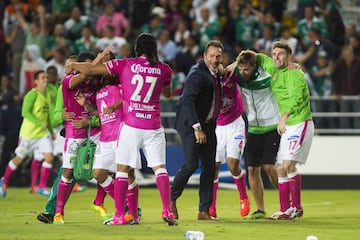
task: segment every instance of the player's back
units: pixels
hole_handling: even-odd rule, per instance
[[[171,85],[171,70],[169,66],[160,62],[153,66],[152,67],[145,57],[137,57],[139,58],[120,59],[114,60],[107,64],[109,71],[119,76],[123,89],[123,98],[124,122],[128,125],[136,128],[147,129],[157,129],[161,127],[160,110],[160,96],[164,87]]]

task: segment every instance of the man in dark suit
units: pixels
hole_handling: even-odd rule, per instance
[[[181,98],[176,113],[175,127],[181,138],[184,151],[185,161],[183,165],[175,177],[171,189],[171,201],[172,211],[176,219],[178,219],[178,212],[176,206],[176,201],[181,195],[190,177],[199,166],[199,159],[201,162],[201,170],[199,192],[200,199],[199,206],[198,220],[211,220],[209,213],[209,208],[212,201],[212,193],[215,170],[216,140],[215,130],[217,113],[220,107],[221,92],[219,79],[220,77],[218,68],[221,63],[224,48],[221,42],[213,40],[206,44],[202,60],[192,67],[185,82]]]

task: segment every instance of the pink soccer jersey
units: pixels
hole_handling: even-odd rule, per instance
[[[150,66],[149,62],[144,57],[137,57],[139,58],[117,59],[105,63],[109,73],[116,74],[119,78],[123,88],[123,122],[132,127],[142,129],[158,129],[161,127],[160,108],[160,96],[165,85],[166,86],[170,86],[171,82],[171,70],[168,65],[160,62],[154,66]]]
[[[122,90],[120,85],[107,85],[98,91],[96,95],[96,104],[98,111],[101,123],[101,127],[100,142],[109,142],[118,140],[120,124],[122,120],[122,108],[116,109],[113,113],[109,114],[103,114],[104,109],[117,103],[122,99]]]
[[[78,90],[77,88],[71,89],[70,86],[70,82],[74,74],[68,74],[62,81],[62,92],[63,96],[64,106],[67,112],[71,112],[75,113],[75,120],[81,119],[81,117],[86,117],[88,118],[92,115],[87,111],[86,111],[84,107],[77,103],[75,99],[75,95]],[[71,121],[65,121],[65,126],[66,138],[87,138],[87,128],[73,128]],[[84,91],[83,93],[88,100],[92,103],[95,104],[93,101],[93,93]],[[90,135],[92,136],[98,133],[101,130],[97,127],[91,129]]]
[[[226,125],[232,122],[245,112],[242,99],[239,90],[237,87],[237,77],[238,76],[234,75],[230,78],[224,78],[221,80],[222,88],[222,104],[217,120],[217,125],[222,126]]]

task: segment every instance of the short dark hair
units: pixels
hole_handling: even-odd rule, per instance
[[[70,56],[69,56],[67,60],[72,60],[77,61],[78,59],[78,55],[72,55]]]
[[[95,55],[93,53],[89,52],[81,52],[78,56],[77,62],[86,62],[87,60],[91,60],[91,61],[95,59]]]
[[[46,72],[51,71],[56,71],[57,73],[57,68],[53,65],[51,65],[46,68]]]
[[[39,70],[35,72],[34,75],[34,79],[37,80],[39,78],[40,74],[45,73],[45,71],[43,70]]]
[[[205,46],[204,52],[208,52],[207,51],[209,47],[214,47],[221,48],[222,51],[224,51],[224,47],[222,43],[220,41],[216,40],[210,40]]]

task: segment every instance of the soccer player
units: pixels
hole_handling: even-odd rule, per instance
[[[39,187],[36,191],[39,194],[48,196],[49,192],[47,189],[47,182],[51,172],[53,160],[52,130],[49,117],[49,108],[51,103],[50,96],[46,93],[47,81],[47,75],[45,71],[42,70],[35,72],[34,79],[36,87],[34,88],[25,95],[22,108],[23,121],[20,129],[19,140],[19,144],[15,150],[16,156],[9,162],[4,175],[0,180],[0,197],[6,197],[7,191],[7,186],[10,178],[20,164],[23,162],[24,158],[30,155],[37,149],[43,154],[44,158],[41,168],[40,182]]]
[[[94,177],[97,181],[97,192],[93,202],[92,209],[100,214],[104,220],[108,220],[109,218],[107,211],[103,204],[106,194],[109,194],[114,200],[114,181],[111,175],[116,172],[115,150],[117,146],[117,142],[119,135],[119,131],[122,120],[122,89],[119,83],[118,77],[113,75],[106,75],[101,77],[100,81],[102,86],[96,93],[96,110],[90,103],[86,102],[86,97],[82,94],[77,95],[77,101],[91,111],[95,111],[95,114],[99,116],[101,124],[101,131],[99,141],[95,154],[93,169]],[[128,198],[128,213],[124,216],[130,224],[138,224],[140,220],[137,207],[138,191],[139,187],[136,181],[133,168],[129,172],[129,185],[127,194]],[[97,58],[104,62],[115,59],[114,54],[110,51],[102,51]],[[96,65],[96,60],[92,63]]]
[[[53,154],[55,159],[58,155],[62,153],[63,142],[63,138],[58,134],[62,128],[62,121],[58,122],[55,121],[54,118],[55,115],[53,114],[56,103],[57,94],[60,83],[58,77],[57,68],[54,66],[49,66],[46,70],[47,75],[48,79],[48,83],[46,89],[47,94],[50,96],[51,102],[49,109],[50,113],[51,111],[50,118],[51,126],[52,126],[55,138],[53,140]],[[31,192],[35,194],[38,187],[38,178],[40,170],[40,166],[43,159],[43,154],[36,149],[34,152],[33,159],[31,163]],[[44,191],[45,194],[50,194],[50,191]]]
[[[277,158],[278,185],[280,205],[280,211],[273,214],[269,219],[291,219],[303,217],[303,208],[301,204],[301,176],[297,171],[296,164],[305,164],[310,150],[314,132],[314,125],[310,105],[310,98],[309,89],[302,70],[288,68],[292,52],[288,44],[281,41],[273,42],[272,53],[272,59],[277,69],[271,82],[271,88],[276,98],[279,108],[281,116],[280,120],[277,126],[277,130],[281,137]]]
[[[162,218],[169,225],[175,225],[176,222],[170,208],[170,185],[169,176],[166,168],[165,153],[166,145],[164,129],[161,124],[160,113],[160,96],[161,92],[165,97],[170,97],[171,93],[171,70],[169,66],[163,63],[159,62],[157,55],[157,45],[156,40],[151,34],[143,33],[136,38],[135,48],[136,58],[118,59],[94,66],[90,64],[73,63],[69,67],[82,73],[94,75],[105,74],[109,75],[114,74],[118,76],[123,87],[123,124],[120,129],[119,142],[117,150],[119,154],[116,155],[117,168],[114,189],[116,211],[112,218],[104,223],[113,225],[124,224],[128,224],[125,218],[126,193],[128,188],[128,176],[131,168],[140,168],[140,158],[139,149],[143,149],[149,167],[152,168],[156,176],[156,182],[162,202]]]
[[[63,172],[58,187],[55,214],[53,224],[63,224],[64,208],[65,204],[71,193],[71,189],[73,181],[73,170],[74,164],[73,160],[76,157],[78,146],[87,139],[87,127],[82,127],[82,121],[91,117],[91,113],[87,111],[84,107],[77,103],[75,97],[79,90],[81,89],[88,101],[95,105],[95,92],[96,88],[95,83],[92,83],[90,77],[80,73],[75,75],[72,71],[62,81],[62,92],[64,103],[64,107],[66,110],[75,114],[73,120],[69,121],[65,121],[65,139],[63,157]],[[79,54],[78,61],[83,62],[90,62],[94,60],[95,56],[91,53],[85,53],[87,52]],[[98,142],[100,130],[98,127],[92,127],[90,134],[90,141]]]
[[[226,76],[221,79],[222,89],[222,103],[217,120],[216,133],[217,141],[216,164],[216,169],[213,187],[213,198],[212,203],[209,209],[209,213],[212,218],[217,218],[216,205],[219,173],[221,164],[226,162],[227,166],[231,173],[239,193],[240,203],[240,214],[242,217],[247,216],[250,210],[250,206],[246,188],[246,173],[240,169],[240,161],[246,141],[246,131],[245,122],[243,118],[244,110],[242,99],[237,84],[238,77],[235,74],[231,76]]]
[[[266,216],[264,201],[264,188],[261,173],[261,168],[263,168],[273,185],[277,188],[277,175],[275,166],[280,137],[276,130],[277,124],[280,118],[277,103],[275,98],[271,91],[270,83],[272,74],[276,69],[272,62],[271,58],[267,57],[268,61],[261,61],[261,59],[267,55],[257,53],[251,50],[243,50],[237,57],[235,64],[231,64],[227,69],[235,72],[238,78],[238,84],[241,89],[241,93],[245,108],[248,120],[248,130],[245,149],[245,159],[248,172],[249,182],[250,188],[256,204],[257,210],[245,218],[249,220],[264,219]]]
[[[57,193],[57,187],[62,175],[63,169],[64,168],[60,167],[58,174],[54,181],[50,194],[45,206],[44,211],[38,214],[37,217],[38,220],[44,223],[53,223],[53,219],[55,214]],[[62,93],[62,86],[60,85],[57,90],[56,101],[51,120],[52,124],[55,125],[61,124],[65,121],[72,121],[75,115],[74,113],[65,111]],[[85,188],[74,181],[72,184],[72,191],[76,190],[77,191],[83,191]],[[92,126],[99,126],[98,119],[97,117],[93,117],[89,120],[92,121]],[[68,58],[67,62],[76,62],[78,58],[76,55],[74,55]],[[57,138],[61,138],[66,137],[63,135],[62,137],[60,132]],[[65,72],[66,75],[74,73]]]

